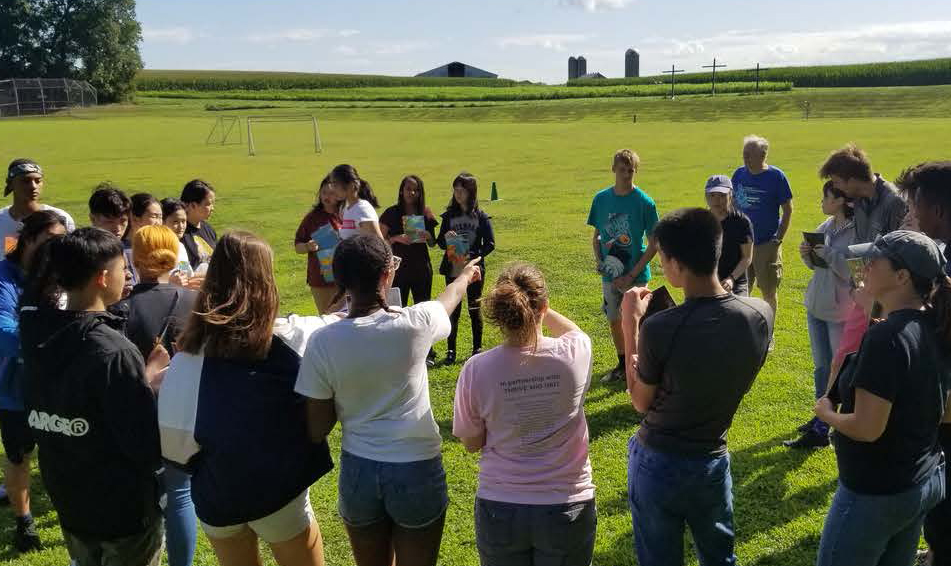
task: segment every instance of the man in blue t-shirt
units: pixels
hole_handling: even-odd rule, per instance
[[[650,278],[649,263],[656,253],[656,247],[649,237],[658,218],[655,205],[651,198],[633,183],[639,164],[639,156],[629,149],[622,149],[615,153],[612,169],[615,175],[615,184],[598,192],[594,197],[587,222],[594,230],[592,243],[598,272],[602,275],[603,309],[608,320],[619,363],[602,381],[623,380],[625,376],[624,359],[624,342],[620,319],[620,305],[624,292],[636,285],[645,286]],[[649,239],[645,245],[645,235]]]
[[[792,195],[789,183],[783,171],[766,163],[769,141],[759,136],[752,135],[744,138],[743,149],[744,166],[740,167],[734,172],[732,179],[735,206],[751,220],[754,232],[754,249],[752,262],[748,270],[748,283],[751,291],[755,283],[760,290],[764,300],[772,307],[775,316],[777,307],[777,293],[782,277],[782,261],[781,244],[790,225],[792,213]]]

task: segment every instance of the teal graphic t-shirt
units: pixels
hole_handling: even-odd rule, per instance
[[[640,259],[646,249],[645,236],[649,236],[658,219],[655,202],[637,186],[627,196],[619,196],[614,193],[614,186],[598,191],[593,200],[587,223],[598,230],[603,261],[603,281],[610,282],[614,279],[629,272]],[[633,282],[637,285],[646,284],[650,279],[649,263]]]

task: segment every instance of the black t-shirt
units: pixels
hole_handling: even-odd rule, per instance
[[[155,345],[155,341],[164,331],[163,344],[170,353],[174,351],[172,345],[183,330],[188,318],[192,312],[197,295],[196,291],[172,285],[152,282],[136,284],[126,301],[127,305],[126,323],[124,330],[126,335],[138,348],[146,361]]]
[[[196,227],[191,224],[186,225],[185,233],[182,238],[182,243],[184,244],[191,267],[195,269],[202,263],[208,262],[216,244],[217,240],[216,232],[208,222],[202,222],[200,227]]]
[[[406,272],[422,269],[431,269],[431,262],[429,252],[429,246],[424,242],[408,244],[392,243],[392,253],[402,259],[400,270]],[[404,234],[404,216],[400,205],[393,205],[384,211],[379,220],[381,225],[386,225],[388,229],[388,236],[395,236]],[[437,219],[424,215],[419,215],[424,217],[425,227],[435,242],[436,236],[435,229],[438,224]]]
[[[772,309],[761,299],[725,295],[689,299],[680,306],[657,313],[645,321],[640,331],[638,344],[639,376],[644,383],[657,386],[655,398],[641,424],[636,438],[655,450],[687,456],[717,456],[727,453],[726,435],[741,400],[751,386],[766,358],[768,344],[773,330]]]
[[[721,257],[718,266],[718,278],[722,281],[731,275],[742,257],[741,245],[753,242],[753,228],[750,220],[743,212],[735,211],[727,215],[721,222],[723,233]],[[745,272],[734,280],[736,285],[744,284],[747,280]]]
[[[948,391],[948,371],[936,344],[933,324],[928,313],[915,310],[900,310],[890,314],[886,320],[870,327],[864,338],[853,367],[843,371],[836,384],[842,402],[839,412],[845,414],[854,412],[855,388],[861,388],[893,404],[884,433],[874,442],[855,441],[836,430],[834,436],[840,479],[850,490],[866,494],[894,494],[907,490],[925,480],[940,460],[941,449],[938,444],[938,426],[943,417]]]

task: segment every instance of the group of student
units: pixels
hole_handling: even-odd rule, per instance
[[[3,399],[0,426],[8,459],[7,486],[20,525],[32,522],[22,510],[22,474],[34,441],[39,447],[40,469],[75,564],[158,565],[164,538],[170,566],[192,563],[197,519],[222,565],[260,564],[258,541],[264,541],[281,565],[323,565],[323,540],[309,501],[309,488],[334,467],[326,436],[340,423],[338,507],[357,565],[436,564],[449,500],[439,431],[430,402],[427,369],[435,363],[434,343],[450,338],[445,363],[455,362],[455,331],[465,298],[473,325],[473,354],[462,366],[455,392],[452,432],[468,451],[481,453],[474,514],[476,547],[483,565],[545,564],[588,565],[592,559],[598,521],[584,402],[592,377],[592,340],[553,307],[542,271],[526,262],[505,266],[484,296],[485,257],[495,246],[491,222],[478,205],[476,178],[463,172],[453,180],[450,203],[439,219],[426,205],[422,179],[409,175],[400,182],[397,203],[378,217],[375,193],[351,165],[336,166],[320,184],[316,203],[296,231],[295,250],[308,256],[307,280],[320,316],[280,316],[272,249],[253,233],[232,230],[217,238],[207,221],[214,206],[214,189],[188,197],[181,231],[157,225],[157,208],[128,206],[141,227],[124,226],[122,199],[103,186],[90,198],[90,228],[75,229],[66,214],[38,203],[43,174],[37,164],[18,159],[8,169],[7,190],[15,195],[10,217],[19,223],[14,247],[0,265],[0,297],[11,304],[0,309]],[[628,447],[628,496],[637,561],[646,566],[684,563],[684,528],[689,525],[701,564],[736,563],[728,429],[770,351],[782,269],[780,245],[790,225],[792,192],[782,170],[766,164],[767,140],[755,136],[744,140],[744,165],[730,177],[715,174],[705,185],[706,208],[682,208],[659,217],[652,199],[634,183],[640,158],[628,149],[613,155],[614,185],[596,194],[588,217],[597,269],[602,278],[603,307],[618,349],[619,366],[607,376],[625,380],[633,408],[644,416]],[[867,156],[852,144],[831,154],[824,164],[822,241],[800,245],[802,258],[814,273],[805,297],[815,366],[815,414],[792,447],[821,446],[832,428],[840,479],[820,542],[818,565],[910,564],[924,523],[933,564],[948,564],[951,527],[943,451],[951,450],[948,356],[951,351],[951,265],[935,240],[951,239],[951,162],[925,163],[903,172],[897,188],[872,172]],[[657,254],[669,285],[684,289],[684,304],[654,308],[661,290],[650,288],[649,264]],[[433,301],[429,247],[442,247],[445,290]],[[502,344],[481,353],[482,314],[502,332]],[[337,233],[326,270],[316,234],[326,224]],[[746,296],[756,283],[767,301]],[[864,262],[861,272],[850,270],[847,257]],[[191,272],[179,264],[183,245]]]

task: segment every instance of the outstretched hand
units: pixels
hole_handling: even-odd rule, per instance
[[[470,285],[481,280],[482,276],[481,269],[478,264],[482,261],[482,257],[477,257],[468,262],[462,271],[461,276],[466,278],[467,281]]]

